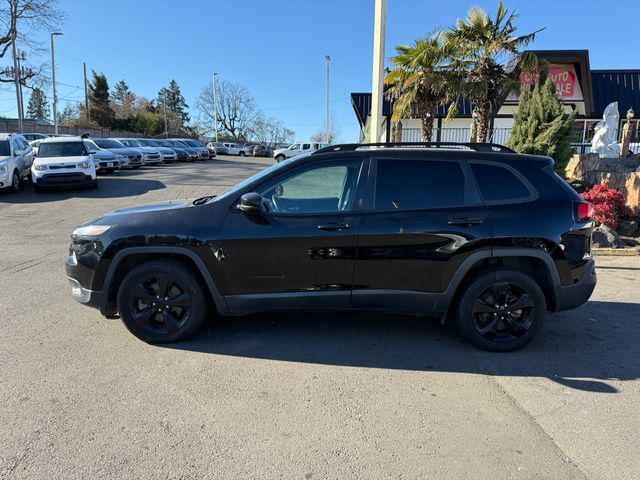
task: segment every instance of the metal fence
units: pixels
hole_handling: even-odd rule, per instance
[[[434,128],[432,134],[432,141],[449,142],[462,143],[470,141],[470,128],[442,128],[440,129]],[[488,142],[505,145],[511,134],[511,128],[496,128],[489,131]],[[407,142],[422,142],[421,128],[406,128],[402,130],[402,141]]]
[[[92,137],[97,138],[122,137],[142,137],[143,135],[139,133],[117,131],[106,129],[91,129],[75,127],[59,126],[58,133],[64,135],[71,135],[78,136],[87,133]],[[22,133],[31,133],[54,134],[54,126],[52,125],[25,122],[23,125]],[[13,133],[17,133],[20,131],[18,122],[4,119],[0,119],[0,132]]]

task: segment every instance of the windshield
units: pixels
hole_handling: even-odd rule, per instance
[[[10,156],[10,150],[9,141],[7,140],[2,140],[4,141],[0,141],[0,156]]]
[[[191,146],[196,147],[202,147],[205,146],[201,143],[195,140],[183,140],[183,142]]]
[[[86,156],[88,152],[84,143],[79,141],[74,142],[64,142],[42,143],[38,150],[38,157],[63,157]]]
[[[180,147],[184,148],[185,146],[185,145],[180,143],[180,142],[174,140],[172,141],[167,140],[170,146]]]
[[[222,194],[211,200],[214,201],[218,201],[226,198],[235,194],[244,188],[248,185],[277,170],[289,164],[291,160],[287,160],[279,163],[274,164],[252,176],[237,184]]]
[[[138,147],[143,146],[140,142],[136,140],[131,140],[128,139],[124,140],[118,140],[126,146],[133,147]]]
[[[84,143],[88,151],[93,152],[97,150],[97,147],[89,141],[85,140]]]
[[[162,146],[169,147],[174,146],[167,140],[158,140],[157,143]]]
[[[124,146],[123,144],[115,140],[111,139],[95,139],[94,142],[95,143],[101,148],[107,148],[105,149],[114,148],[123,148]]]

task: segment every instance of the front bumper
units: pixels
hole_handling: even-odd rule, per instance
[[[68,280],[70,285],[72,298],[82,304],[99,310],[104,316],[106,313],[106,305],[104,291],[93,291],[85,288],[75,279],[68,277]]]
[[[4,172],[0,173],[0,188],[5,188],[10,186],[12,181],[12,176],[11,171],[10,173],[8,168],[7,171],[8,172]]]
[[[573,309],[582,305],[588,301],[594,290],[597,282],[594,259],[589,262],[582,275],[573,285],[556,287],[556,311],[563,311]]]
[[[120,167],[120,162],[117,160],[111,160],[109,161],[103,161],[95,162],[96,164],[96,168],[100,170],[113,169],[119,169]]]
[[[69,172],[67,173],[48,173],[38,176],[32,176],[33,183],[39,187],[53,187],[76,186],[85,186],[93,184],[95,181],[95,177],[81,172]]]

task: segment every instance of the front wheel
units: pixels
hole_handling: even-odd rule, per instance
[[[245,157],[246,155],[244,151],[240,151],[239,154],[240,157]]]
[[[20,191],[21,185],[21,181],[19,173],[15,170],[12,176],[12,183],[10,187],[10,191],[13,193],[17,193]]]
[[[283,155],[279,155],[275,157],[277,162],[281,162],[281,161],[285,160],[286,157]]]
[[[473,344],[483,349],[501,352],[511,351],[523,347],[537,335],[543,326],[546,314],[546,303],[544,294],[536,281],[527,275],[513,270],[505,269],[483,271],[471,280],[466,286],[456,308],[456,324],[461,334]]]
[[[195,333],[205,319],[206,313],[206,299],[196,273],[183,263],[163,260],[147,262],[137,267],[126,276],[121,284],[117,294],[117,307],[124,324],[130,332],[143,341],[151,343],[166,343],[179,341],[187,338]]]

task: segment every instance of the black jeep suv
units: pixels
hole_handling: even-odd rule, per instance
[[[355,144],[334,146],[276,164],[217,196],[116,210],[75,229],[66,268],[74,297],[110,317],[119,314],[129,331],[146,342],[175,342],[194,333],[208,314],[237,315],[264,311],[353,309],[402,313],[454,319],[462,335],[481,348],[500,351],[515,350],[530,341],[542,328],[546,313],[574,308],[588,301],[597,281],[591,252],[592,210],[554,171],[551,158],[516,154],[504,147],[488,144],[433,144]]]

